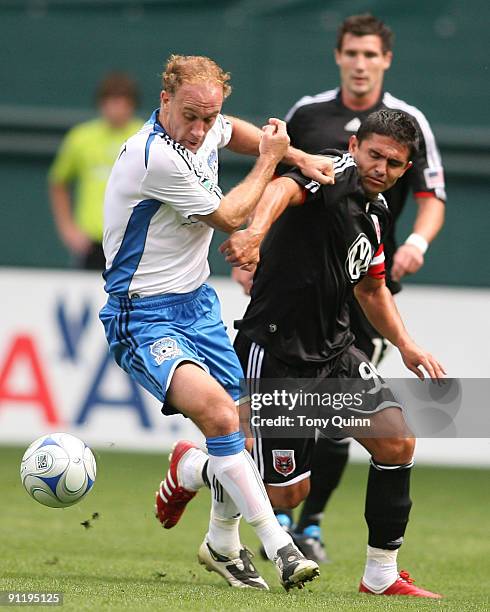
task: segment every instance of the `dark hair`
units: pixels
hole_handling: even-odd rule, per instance
[[[372,113],[364,120],[358,130],[357,135],[358,142],[360,143],[372,134],[377,134],[391,137],[397,142],[408,147],[411,159],[417,153],[419,142],[419,138],[417,128],[413,119],[407,114],[401,111],[388,109],[383,109]]]
[[[357,36],[375,35],[380,37],[382,44],[382,49],[384,54],[392,50],[393,46],[394,36],[392,30],[381,21],[368,13],[358,15],[353,15],[345,19],[341,24],[338,30],[337,37],[337,50],[341,51],[344,35],[348,33]]]
[[[132,101],[135,107],[138,105],[140,96],[138,87],[135,80],[125,73],[118,72],[114,72],[105,76],[100,82],[97,88],[96,95],[96,100],[98,104],[108,98],[115,97],[124,97]]]

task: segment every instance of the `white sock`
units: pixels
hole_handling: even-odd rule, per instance
[[[258,471],[252,459],[247,451],[243,450],[236,454],[223,456],[209,455],[208,474],[211,483],[213,475],[219,481],[247,522],[253,526],[266,551],[268,557],[272,560],[276,555],[278,549],[292,542],[291,538],[280,526],[275,516]]]
[[[208,459],[208,455],[200,449],[192,448],[184,454],[177,467],[177,474],[179,482],[185,489],[196,491],[205,485],[202,475],[202,471],[206,462]]]
[[[362,581],[373,592],[378,593],[382,592],[397,580],[398,575],[397,564],[397,559],[398,549],[394,550],[389,550],[372,547],[367,545],[367,555],[366,564]]]
[[[220,554],[233,558],[238,557],[241,546],[239,534],[239,526],[241,515],[232,499],[218,480],[214,474],[209,478],[211,486],[212,504],[207,540],[213,549]]]

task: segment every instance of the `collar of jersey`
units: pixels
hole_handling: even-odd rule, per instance
[[[365,113],[369,114],[379,109],[382,105],[385,94],[384,90],[381,91],[380,96],[376,103],[368,109],[361,111],[355,111],[345,106],[342,100],[342,92],[341,87],[338,87],[337,90],[336,100],[339,105],[343,108],[352,113],[359,115],[365,114]]]
[[[166,130],[162,127],[158,120],[159,114],[159,110],[158,108],[153,111],[153,112],[147,123],[153,125],[153,131],[158,133],[167,134]]]

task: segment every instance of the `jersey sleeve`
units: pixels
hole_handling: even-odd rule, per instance
[[[385,262],[384,247],[382,242],[378,248],[371,261],[367,273],[367,275],[373,278],[382,280],[381,279],[385,278]]]
[[[79,172],[79,147],[76,129],[71,129],[63,140],[49,171],[48,177],[50,184],[65,184],[70,183],[76,179]]]
[[[303,188],[304,192],[304,196],[303,203],[318,198],[321,191],[324,197],[322,198],[327,206],[329,202],[336,202],[338,198],[354,191],[357,187],[358,180],[356,170],[356,165],[354,160],[348,152],[342,152],[331,149],[326,149],[319,152],[322,155],[330,157],[333,161],[335,181],[334,185],[323,186],[323,191],[319,182],[306,177],[296,168],[286,171],[282,176],[291,178]]]
[[[416,114],[412,115],[416,122],[419,134],[419,149],[417,154],[413,160],[413,166],[410,170],[409,179],[415,197],[427,197],[434,196],[443,201],[446,200],[444,173],[442,162],[435,138],[428,121],[419,110]]]
[[[156,138],[151,147],[147,165],[147,171],[141,185],[141,192],[144,197],[154,199],[170,206],[184,217],[188,218],[194,215],[207,215],[213,213],[219,206],[222,195],[221,191],[217,184],[197,169],[190,154],[182,147],[178,145],[174,146]]]
[[[303,199],[301,203],[303,204],[307,201],[311,201],[319,199],[320,188],[321,186],[318,182],[304,176],[297,168],[292,168],[294,169],[289,170],[282,175],[282,177],[286,177],[291,179],[295,181],[302,189],[303,195]]]
[[[222,148],[227,146],[231,138],[233,129],[231,121],[226,117],[220,114],[218,114],[214,127],[215,127],[217,131],[217,137],[218,141],[217,144],[218,148]]]

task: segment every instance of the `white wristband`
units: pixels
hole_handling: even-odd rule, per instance
[[[418,248],[423,255],[427,251],[429,244],[425,238],[419,234],[413,233],[406,239],[405,244],[414,246]]]

